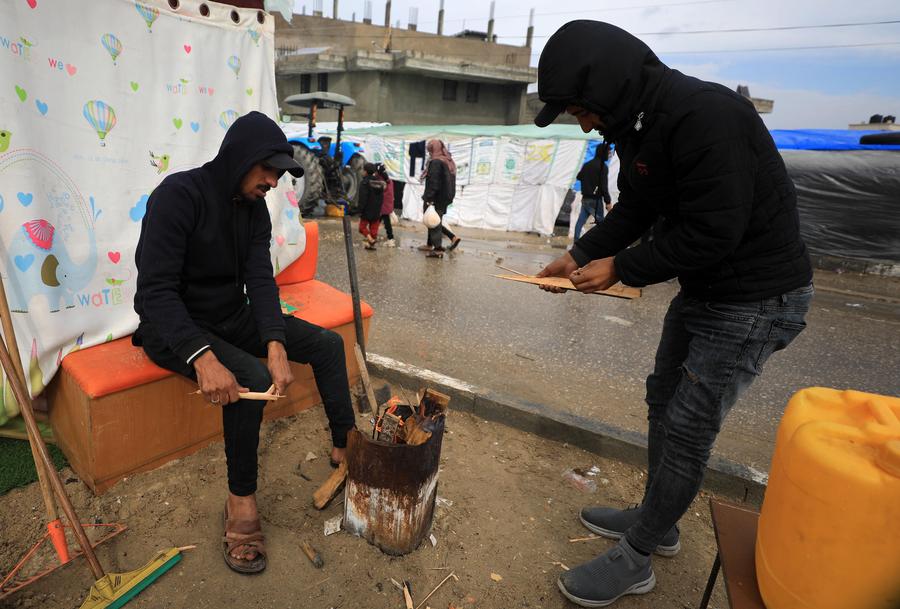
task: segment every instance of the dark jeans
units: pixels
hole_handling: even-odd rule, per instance
[[[390,216],[390,214],[386,214],[381,216],[382,223],[385,227],[386,235],[388,240],[393,240],[394,238]]]
[[[352,407],[342,339],[338,334],[300,319],[285,316],[286,352],[290,361],[311,365],[331,430],[333,446],[341,448],[346,446],[348,431],[356,425]],[[260,429],[265,401],[243,399],[234,403],[222,406],[223,426],[229,490],[235,495],[246,496],[256,492],[258,470],[257,453]],[[253,391],[265,391],[273,384],[266,364],[258,358],[267,357],[267,345],[263,344],[250,314],[246,310],[208,333],[211,348],[219,361],[235,375],[238,384]],[[195,369],[182,361],[158,340],[145,334],[143,346],[148,355],[156,364],[196,380]]]
[[[586,197],[582,199],[582,204],[576,224],[574,232],[574,237],[576,240],[581,236],[581,232],[589,216],[593,216],[596,223],[602,222],[604,216],[601,205],[600,199]]]
[[[686,511],[699,490],[710,453],[725,416],[741,394],[761,372],[766,361],[773,353],[785,348],[803,329],[814,290],[811,285],[778,296],[753,302],[703,302],[678,294],[671,303],[666,315],[653,373],[647,379],[646,401],[649,407],[648,478],[639,520],[624,533],[629,543],[639,551],[650,554]]]

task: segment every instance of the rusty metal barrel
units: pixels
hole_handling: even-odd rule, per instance
[[[428,441],[419,445],[391,444],[371,439],[356,429],[349,433],[347,454],[348,474],[346,485],[343,526],[349,533],[362,537],[389,555],[403,555],[415,550],[430,531],[437,492],[437,484],[444,423],[441,418]]]

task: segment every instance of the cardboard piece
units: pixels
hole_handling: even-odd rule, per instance
[[[498,278],[538,285],[548,285],[562,288],[566,290],[577,291],[570,279],[561,277],[545,277],[539,278],[533,275],[523,275],[501,274],[493,276]],[[593,293],[619,298],[628,299],[633,299],[641,297],[641,289],[622,285],[620,282],[605,290],[601,290]]]

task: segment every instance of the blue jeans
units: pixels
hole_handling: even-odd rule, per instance
[[[699,490],[712,447],[725,417],[740,395],[762,371],[764,363],[773,353],[785,348],[805,327],[805,319],[814,291],[810,285],[778,296],[752,302],[704,302],[678,294],[671,303],[666,315],[653,373],[647,378],[648,432],[648,479],[639,519],[625,534],[627,541],[638,550],[649,555],[686,511]]]
[[[603,221],[603,212],[600,206],[601,203],[599,199],[589,198],[583,198],[581,207],[574,231],[574,237],[576,240],[581,236],[581,232],[586,222],[589,215],[594,217],[596,223]]]

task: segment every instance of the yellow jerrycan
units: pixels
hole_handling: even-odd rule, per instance
[[[759,588],[767,609],[897,609],[900,605],[900,398],[822,388],[805,388],[791,398],[778,430],[775,449],[759,522],[755,558]]]

